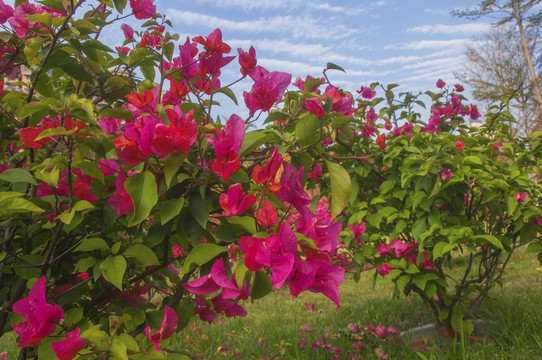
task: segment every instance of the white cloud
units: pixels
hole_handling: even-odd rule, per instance
[[[467,24],[447,25],[440,24],[430,25],[425,25],[413,27],[406,30],[409,32],[425,33],[436,34],[477,34],[488,32],[490,30],[491,24],[487,23],[465,23]]]
[[[264,10],[275,9],[294,6],[299,4],[302,2],[299,0],[236,0],[197,0],[198,3],[209,4],[222,8],[229,8],[236,7],[244,9],[242,10],[250,11],[255,9],[260,10]]]
[[[427,40],[413,41],[406,43],[399,44],[389,45],[384,48],[387,50],[393,49],[412,50],[437,49],[450,48],[454,48],[461,49],[465,43],[469,41],[468,39],[451,39],[449,40]]]
[[[199,13],[187,11],[182,11],[170,8],[167,13],[175,23],[186,25],[198,25],[207,24],[212,28],[218,28],[248,33],[263,32],[272,32],[276,34],[287,34],[293,38],[306,38],[324,40],[347,38],[359,32],[359,30],[351,29],[342,24],[328,25],[323,24],[321,19],[314,18],[307,15],[303,16],[278,16],[265,18],[261,17],[255,20],[235,21]]]

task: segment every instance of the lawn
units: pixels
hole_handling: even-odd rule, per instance
[[[495,288],[493,300],[485,302],[481,310],[485,318],[497,321],[496,331],[492,336],[477,340],[444,339],[436,343],[419,344],[416,348],[405,345],[399,336],[390,336],[385,339],[378,338],[373,332],[363,329],[367,325],[391,327],[401,331],[433,322],[432,316],[416,297],[394,297],[392,283],[379,276],[374,288],[372,272],[363,273],[359,283],[354,282],[352,274],[347,274],[341,288],[341,308],[337,307],[321,294],[303,293],[297,299],[290,296],[286,289],[274,292],[261,300],[242,303],[249,314],[244,318],[218,318],[212,325],[195,318],[183,331],[164,343],[166,348],[187,353],[198,359],[331,359],[335,356],[339,359],[376,359],[380,358],[401,359],[542,359],[542,315],[540,304],[542,297],[542,273],[536,268],[540,266],[534,255],[521,250],[515,253],[505,277],[502,288]],[[16,337],[7,333],[0,341],[0,352],[8,350],[8,359],[17,359]],[[360,330],[353,332],[356,323]]]
[[[252,303],[246,302],[244,306],[248,313],[246,318],[219,318],[213,325],[198,320],[191,322],[185,330],[169,343],[168,348],[184,351],[199,359],[239,358],[248,359],[329,359],[336,355],[340,359],[348,359],[357,356],[361,359],[378,358],[377,352],[393,359],[542,359],[542,315],[540,304],[542,297],[542,273],[536,269],[540,265],[533,255],[520,250],[515,254],[506,274],[502,287],[493,290],[494,299],[486,301],[480,310],[485,318],[497,321],[496,331],[492,336],[475,340],[446,339],[434,344],[419,344],[415,350],[413,346],[405,346],[400,337],[377,338],[372,332],[362,329],[367,325],[393,327],[400,331],[434,322],[433,317],[416,297],[393,297],[393,283],[379,277],[373,289],[373,272],[363,274],[359,283],[354,282],[352,275],[348,274],[340,288],[341,294],[341,308],[337,309],[335,305],[321,294],[302,293],[297,299],[290,296],[287,290],[276,291],[265,298]],[[348,330],[348,325],[357,323],[361,331],[353,332]]]

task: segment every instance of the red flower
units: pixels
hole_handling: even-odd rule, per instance
[[[278,215],[276,211],[272,205],[267,201],[264,201],[262,208],[258,211],[257,216],[256,218],[258,223],[262,226],[267,226],[265,227],[271,226],[278,222]]]
[[[257,60],[255,56],[255,50],[253,46],[251,46],[248,52],[244,52],[243,50],[239,48],[238,50],[239,56],[238,60],[240,65],[241,65],[241,69],[240,70],[243,76],[246,76],[250,74],[255,68],[257,64]]]
[[[382,276],[384,276],[390,273],[393,269],[387,262],[377,267],[377,272]]]
[[[386,135],[384,134],[379,134],[376,139],[376,143],[380,148],[381,150],[385,150],[386,146]]]
[[[267,182],[273,184],[275,183],[275,177],[278,170],[282,164],[283,159],[282,155],[278,151],[278,147],[275,147],[267,164],[263,167],[256,165],[253,170],[252,175],[253,180],[258,184],[261,184]]]
[[[455,146],[458,150],[462,150],[463,149],[465,145],[463,141],[459,140],[457,140]]]
[[[229,218],[235,215],[240,215],[243,213],[255,204],[257,200],[256,196],[252,194],[245,195],[242,191],[242,185],[238,183],[229,187],[227,194],[221,193],[219,199],[220,205],[227,214],[228,212],[228,218]]]
[[[307,98],[305,101],[305,108],[312,114],[317,115],[318,118],[322,118],[325,114],[322,103],[318,97],[314,97],[312,98]]]
[[[437,88],[441,89],[447,84],[441,79],[439,79],[436,84]]]
[[[201,36],[197,36],[192,40],[203,45],[205,50],[209,52],[218,53],[228,53],[231,51],[231,47],[225,43],[222,42],[222,34],[220,29],[215,29],[209,36],[205,38]]]

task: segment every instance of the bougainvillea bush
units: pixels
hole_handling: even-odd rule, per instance
[[[259,298],[286,285],[294,297],[304,291],[322,293],[339,306],[338,288],[345,270],[334,262],[341,225],[335,218],[349,199],[343,194],[334,195],[330,206],[317,207],[321,194],[307,180],[307,171],[294,152],[308,144],[302,129],[293,134],[275,129],[246,131],[247,126],[281,102],[292,79],[288,73],[269,71],[258,65],[254,49],[238,49],[235,57],[218,29],[206,36],[182,39],[166,30],[171,23],[157,12],[151,0],[72,2],[48,0],[35,3],[18,1],[14,9],[0,1],[1,40],[0,81],[1,146],[0,171],[0,226],[2,234],[2,254],[0,260],[0,335],[14,330],[22,358],[91,358],[142,359],[183,358],[187,355],[165,348],[170,337],[184,327],[193,315],[210,322],[219,315],[244,317],[243,300]],[[240,79],[253,87],[242,95],[249,115],[245,120],[236,114],[216,117],[217,95],[238,103],[229,85],[221,83],[221,71],[225,66],[236,67]],[[122,34],[124,42],[113,50],[99,40],[106,26]],[[339,165],[330,164],[332,187],[348,175]],[[17,78],[21,71],[30,71],[30,80],[17,82],[4,91],[4,82]],[[139,32],[122,21],[129,16],[141,20]],[[305,116],[310,113],[300,106],[296,116]],[[330,99],[343,98],[334,87]],[[293,91],[301,99],[307,94]]]
[[[336,127],[329,150],[334,150],[352,178],[353,189],[345,220],[344,238],[360,271],[365,267],[376,268],[376,276],[393,280],[397,293],[418,294],[434,313],[439,324],[462,333],[470,333],[474,325],[469,320],[476,316],[476,309],[491,288],[500,283],[506,266],[514,249],[530,243],[530,251],[539,252],[542,229],[542,212],[540,208],[540,188],[535,179],[538,163],[532,150],[540,147],[539,134],[531,139],[512,138],[508,126],[512,118],[503,105],[491,108],[482,126],[468,127],[469,122],[481,118],[476,106],[469,104],[462,95],[463,88],[459,85],[449,86],[439,79],[437,92],[428,91],[425,95],[431,98],[432,106],[423,111],[429,114],[429,121],[420,121],[420,97],[407,94],[395,99],[390,87],[361,88],[356,113],[357,122],[346,122]],[[383,91],[387,99],[375,98],[375,90]],[[378,118],[382,118],[381,125],[375,125]]]

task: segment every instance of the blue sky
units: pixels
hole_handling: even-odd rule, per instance
[[[232,46],[232,55],[237,55],[237,48],[248,50],[251,45],[255,47],[259,64],[271,71],[281,71],[291,73],[293,77],[320,76],[327,63],[332,62],[345,69],[347,74],[337,71],[328,72],[329,78],[334,85],[352,92],[375,81],[385,84],[396,83],[401,86],[396,90],[417,92],[435,88],[435,83],[440,78],[450,84],[457,82],[453,74],[462,71],[464,44],[473,40],[473,36],[480,36],[489,30],[491,19],[481,19],[476,22],[451,16],[450,10],[475,6],[477,1],[455,0],[366,0],[318,1],[296,0],[155,0],[158,12],[166,15],[172,22],[174,28],[167,31],[180,34],[181,40],[207,34],[219,27],[223,32],[223,41]],[[111,46],[120,45],[123,39],[118,23],[102,33],[101,40]],[[222,83],[228,83],[239,77],[239,68],[236,61],[223,70]],[[235,84],[232,89],[242,103],[242,92],[250,90],[252,82],[248,80]],[[243,117],[247,111],[243,108],[232,108],[233,104],[228,104],[227,112],[236,112]],[[124,20],[136,29],[138,21],[133,18]],[[230,100],[225,99],[220,101],[224,104]],[[13,5],[13,0],[5,1]]]
[[[471,40],[474,35],[481,35],[489,29],[488,18],[475,22],[450,16],[450,11],[457,7],[463,8],[475,5],[475,1],[423,0],[385,0],[375,1],[355,0],[333,1],[274,0],[156,0],[158,11],[168,16],[173,21],[173,30],[183,37],[208,34],[217,27],[222,30],[224,40],[235,49],[239,47],[247,50],[251,45],[255,47],[259,64],[271,71],[285,71],[303,77],[309,74],[319,77],[327,62],[332,62],[344,68],[347,73],[329,72],[332,82],[345,89],[353,91],[374,81],[400,84],[403,90],[420,90],[433,89],[438,77],[448,82],[456,82],[452,73],[461,71],[463,44]]]

